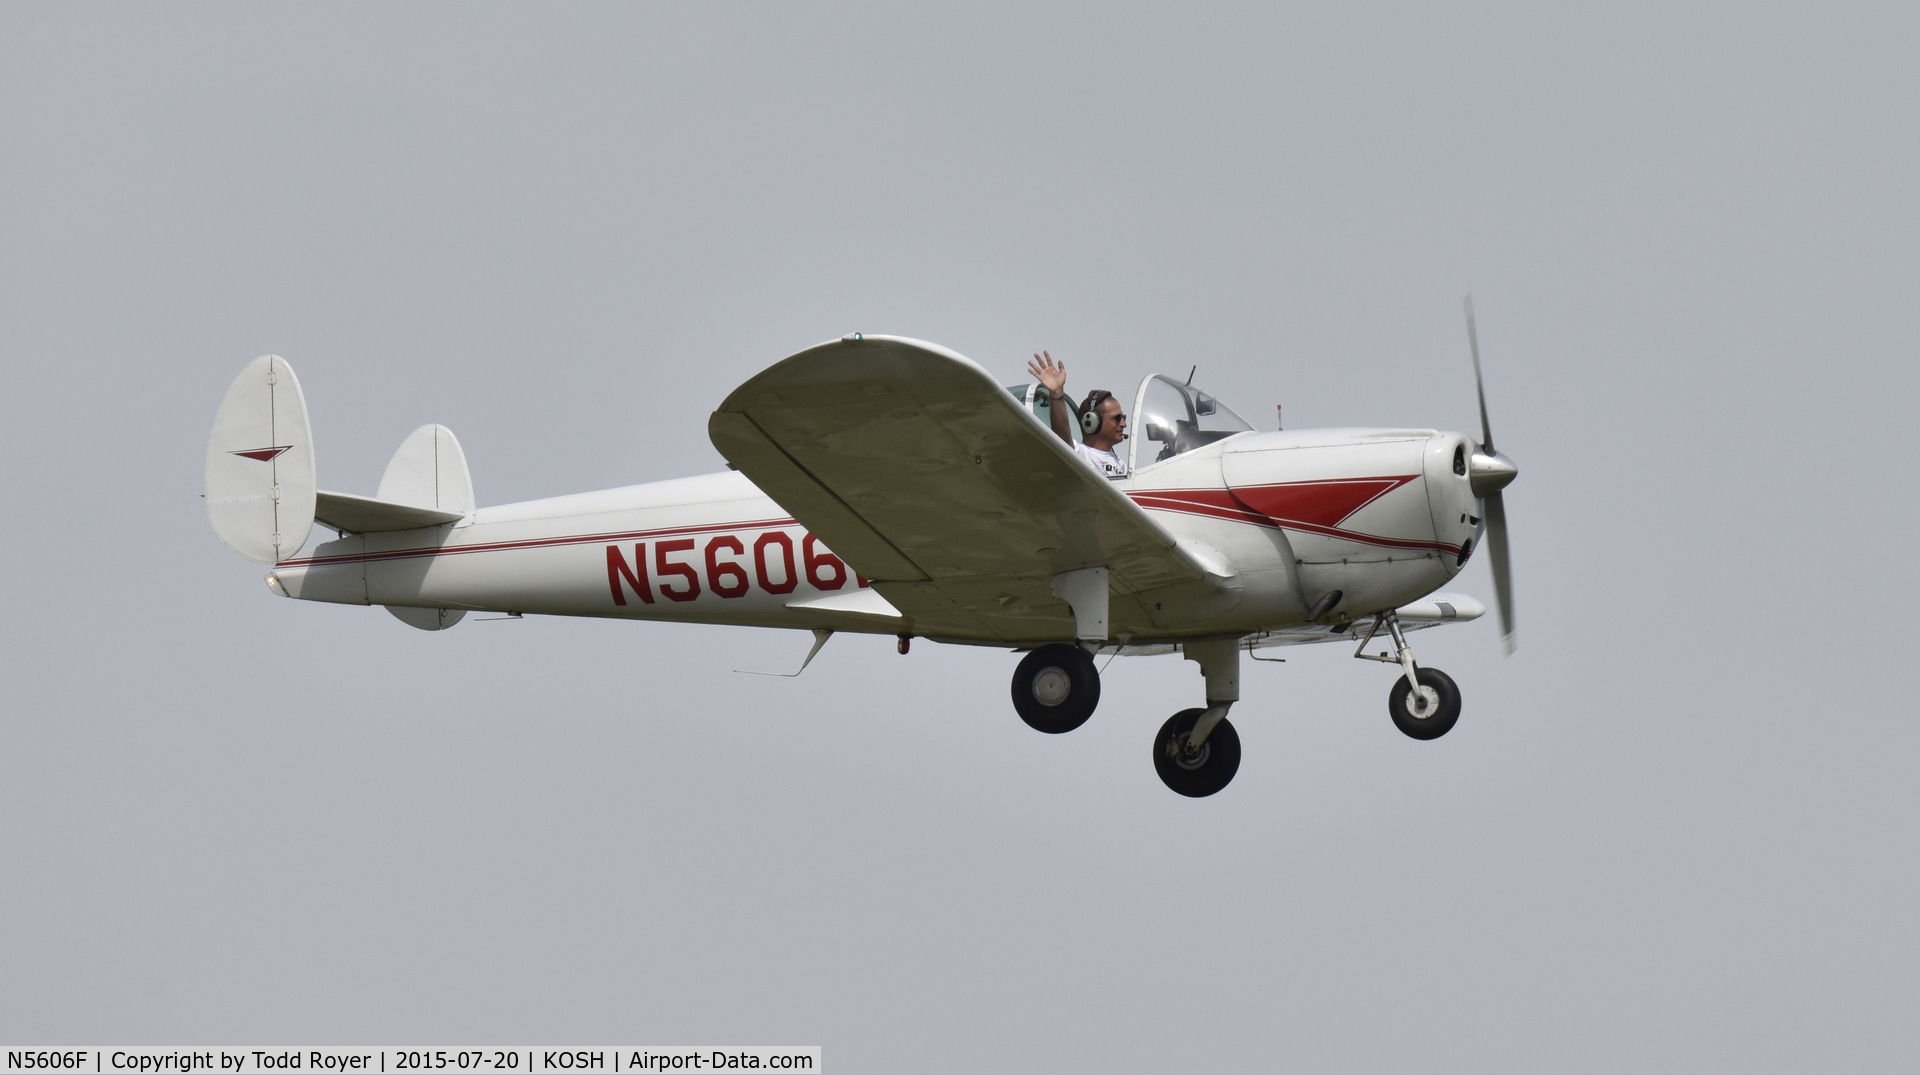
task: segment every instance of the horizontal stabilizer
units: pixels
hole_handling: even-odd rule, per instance
[[[320,521],[338,530],[350,533],[366,533],[407,530],[435,526],[458,521],[466,516],[464,512],[427,508],[336,492],[318,491],[314,516]]]

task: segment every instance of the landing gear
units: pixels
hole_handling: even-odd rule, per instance
[[[1389,707],[1394,724],[1405,734],[1417,740],[1433,740],[1445,734],[1456,724],[1460,710],[1460,697],[1457,687],[1448,675],[1438,669],[1418,668],[1417,675],[1420,685],[1418,692],[1413,690],[1404,676],[1398,679],[1390,692]]]
[[[1185,658],[1199,663],[1205,682],[1206,707],[1183,710],[1167,720],[1155,737],[1153,759],[1156,773],[1168,788],[1183,796],[1197,798],[1213,795],[1229,785],[1241,761],[1241,746],[1237,731],[1225,716],[1239,696],[1239,656],[1241,640],[1238,636],[1187,641],[1181,647]]]
[[[1212,795],[1226,787],[1236,773],[1241,759],[1241,746],[1236,730],[1224,716],[1220,717],[1197,748],[1190,745],[1193,730],[1209,709],[1193,708],[1177,713],[1163,724],[1155,740],[1153,760],[1156,772],[1168,788],[1184,796],[1198,798]]]
[[[1397,679],[1389,697],[1389,711],[1395,726],[1406,735],[1417,740],[1432,740],[1441,737],[1453,728],[1460,714],[1461,702],[1459,691],[1453,680],[1438,669],[1419,667],[1414,660],[1394,612],[1378,614],[1355,652],[1356,658],[1401,664],[1405,675]],[[1382,626],[1386,627],[1398,649],[1396,654],[1368,655],[1363,650]]]
[[[1032,651],[1019,663],[1012,680],[1012,700],[1017,713],[1030,727],[1048,734],[1066,733],[1082,725],[1094,712],[1100,697],[1100,681],[1091,656],[1077,645],[1051,644]]]

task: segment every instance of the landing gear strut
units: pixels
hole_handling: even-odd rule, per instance
[[[1181,646],[1187,659],[1200,663],[1206,686],[1207,707],[1184,710],[1169,718],[1156,735],[1153,760],[1156,772],[1169,789],[1188,797],[1205,797],[1216,793],[1230,784],[1240,764],[1241,748],[1237,731],[1225,715],[1238,698],[1239,638],[1227,638],[1186,642]]]
[[[1052,644],[1033,650],[1019,663],[1012,680],[1012,701],[1017,712],[1028,725],[1044,733],[1059,734],[1078,728],[1091,716],[1100,699],[1100,680],[1091,656],[1078,645]]]
[[[1355,653],[1355,658],[1400,664],[1405,674],[1396,680],[1389,697],[1389,711],[1395,726],[1406,735],[1417,740],[1436,740],[1452,729],[1460,715],[1461,701],[1458,689],[1449,676],[1437,669],[1418,667],[1394,613],[1390,611],[1377,615]],[[1396,654],[1368,655],[1363,650],[1383,625],[1387,628],[1396,646]]]

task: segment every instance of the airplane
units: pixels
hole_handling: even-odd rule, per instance
[[[914,638],[1023,652],[1011,680],[1012,708],[1034,730],[1060,735],[1087,722],[1101,699],[1096,657],[1178,653],[1200,665],[1205,703],[1173,714],[1154,735],[1153,767],[1168,789],[1198,799],[1225,789],[1241,763],[1240,737],[1226,715],[1240,696],[1240,661],[1270,647],[1329,642],[1357,644],[1355,656],[1396,667],[1388,708],[1395,726],[1418,741],[1444,736],[1459,720],[1460,691],[1444,672],[1417,664],[1405,637],[1414,630],[1478,618],[1487,608],[1472,596],[1439,591],[1486,544],[1507,652],[1515,636],[1503,491],[1518,470],[1492,443],[1470,297],[1466,315],[1480,405],[1481,438],[1420,427],[1258,431],[1210,393],[1171,375],[1146,376],[1133,400],[1128,477],[1112,481],[1081,461],[1046,421],[1050,400],[1042,384],[1004,385],[974,361],[941,346],[903,337],[854,333],[799,352],[744,381],[709,416],[708,435],[730,468],[718,473],[481,508],[458,439],[440,424],[417,428],[393,455],[373,498],[318,489],[307,405],[290,364],[274,354],[254,359],[231,385],[218,411],[207,451],[205,498],[214,531],[236,553],[272,566],[264,581],[277,596],[383,607],[411,627],[443,631],[470,612],[638,619],[810,630],[814,639],[802,672],[835,632],[894,635],[903,655]],[[306,549],[316,520],[336,536]],[[1392,649],[1366,652],[1377,636]]]

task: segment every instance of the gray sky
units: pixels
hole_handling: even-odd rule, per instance
[[[1559,6],[972,7],[0,6],[0,324],[5,325],[6,714],[0,725],[0,1041],[80,1044],[820,1043],[833,1070],[1854,1070],[1911,1064],[1916,1048],[1914,601],[1912,443],[1919,222],[1914,15],[1891,4]],[[1015,381],[1028,352],[1048,347],[1083,389],[1184,369],[1264,427],[1280,401],[1290,425],[1477,425],[1458,300],[1475,290],[1496,440],[1523,470],[1509,493],[1523,648],[1503,661],[1492,621],[1418,635],[1417,653],[1461,683],[1465,715],[1444,741],[1406,740],[1384,712],[1392,672],[1323,646],[1247,670],[1239,778],[1212,800],[1180,800],[1154,778],[1147,752],[1160,721],[1201,697],[1196,667],[1172,657],[1116,661],[1086,728],[1042,738],[1011,713],[1009,653],[839,637],[798,681],[732,675],[798,662],[803,635],[534,619],[417,633],[379,610],[281,602],[210,533],[198,495],[207,428],[226,384],[256,354],[286,356],[307,388],[323,487],[366,494],[407,432],[435,420],[461,436],[484,504],[719,470],[705,417],[732,386],[784,355],[852,330],[913,335],[955,348]],[[1492,601],[1484,566],[1456,586]]]

